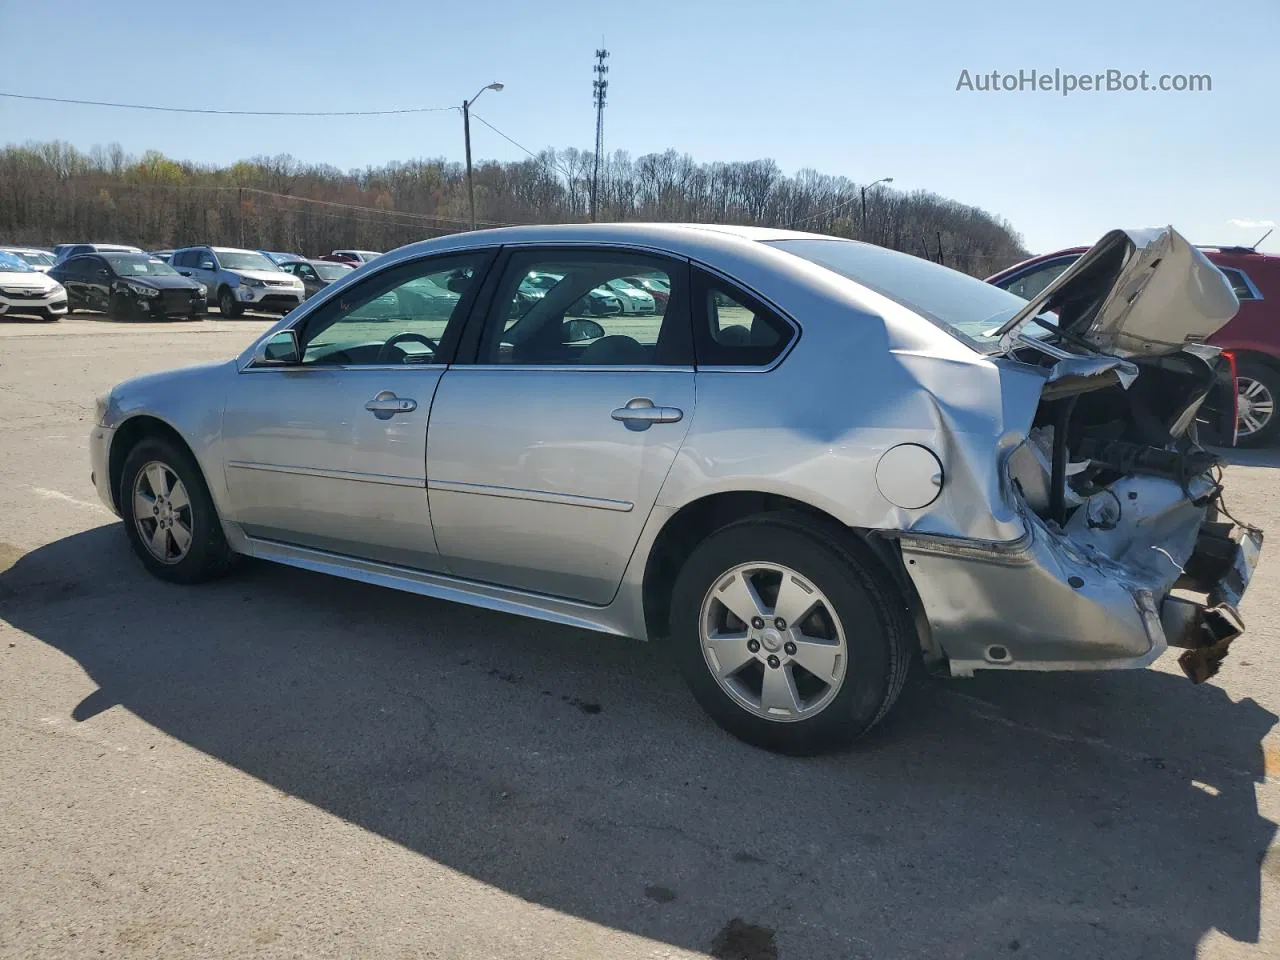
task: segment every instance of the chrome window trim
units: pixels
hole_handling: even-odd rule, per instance
[[[695,367],[688,365],[610,365],[596,364],[588,365],[566,364],[497,364],[453,364],[450,371],[494,370],[536,372],[585,372],[674,373],[695,373]]]
[[[228,468],[316,477],[330,479],[425,489],[425,477],[410,477],[297,466],[271,464],[247,461],[230,460],[225,463]]]
[[[377,364],[361,365],[357,364],[339,365],[309,364],[285,365],[278,364],[256,365],[251,361],[242,368],[238,369],[238,374],[271,372],[288,373],[308,373],[318,371],[334,372],[339,371],[401,371],[446,370],[450,365],[445,363],[401,364]]]
[[[457,481],[428,479],[427,484],[428,491],[450,492],[468,495],[490,496],[507,499],[556,504],[617,512],[630,512],[635,508],[632,502],[530,489]]]

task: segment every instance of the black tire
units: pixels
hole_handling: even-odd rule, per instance
[[[799,513],[779,512],[738,521],[713,533],[692,552],[676,579],[672,598],[670,643],[675,660],[695,698],[722,728],[747,743],[784,754],[805,755],[846,747],[869,730],[887,714],[901,691],[913,658],[912,630],[900,593],[872,555],[844,541],[838,533]],[[832,700],[814,716],[788,721],[770,720],[748,711],[720,687],[703,655],[699,624],[703,601],[712,587],[735,565],[757,562],[785,565],[810,582],[829,599],[845,629],[847,663],[842,682]]]
[[[1252,380],[1261,385],[1270,395],[1272,406],[1271,414],[1260,429],[1238,438],[1237,445],[1243,448],[1259,448],[1273,445],[1280,434],[1280,410],[1276,410],[1276,403],[1280,401],[1280,371],[1266,363],[1252,360],[1244,360],[1238,364],[1237,374],[1238,378]]]
[[[126,457],[117,494],[122,516],[131,545],[145,567],[158,578],[174,583],[193,584],[216,578],[228,572],[234,565],[237,557],[227,543],[211,497],[199,467],[185,449],[167,438],[152,436],[139,441]],[[139,473],[151,463],[161,463],[183,483],[189,503],[187,516],[191,537],[187,553],[175,562],[165,562],[157,558],[143,541],[135,515],[133,494]]]
[[[138,312],[134,303],[128,298],[120,294],[112,294],[108,303],[107,315],[109,319],[116,321],[124,321],[136,319]]]
[[[235,300],[234,294],[229,287],[224,287],[220,289],[218,296],[218,301],[220,313],[225,317],[236,318],[242,316],[244,309],[243,305]]]

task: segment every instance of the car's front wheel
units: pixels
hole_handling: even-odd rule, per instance
[[[674,656],[695,698],[723,728],[748,743],[785,753],[806,754],[848,745],[885,716],[903,687],[912,653],[904,607],[886,574],[869,558],[820,524],[798,514],[776,513],[739,521],[712,534],[691,553],[676,581],[671,606],[671,642]]]
[[[1237,444],[1242,447],[1260,447],[1269,445],[1275,441],[1280,430],[1280,419],[1277,415],[1276,403],[1280,396],[1280,372],[1267,364],[1254,361],[1242,361],[1237,372]]]
[[[220,313],[225,317],[235,318],[242,315],[244,309],[242,304],[237,301],[232,290],[228,286],[221,289],[218,297],[218,301]]]
[[[131,299],[122,294],[116,293],[110,296],[107,312],[109,319],[119,321],[136,319],[138,312],[135,305]]]
[[[138,443],[126,457],[118,490],[118,503],[131,545],[148,570],[159,578],[178,583],[196,583],[219,576],[232,567],[235,557],[225,538],[217,513],[199,468],[187,451],[168,439],[153,436]]]

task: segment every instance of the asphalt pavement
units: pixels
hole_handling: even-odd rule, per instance
[[[1280,452],[1238,454],[1226,477],[1230,511],[1274,532],[1243,610],[1249,629],[1216,679],[1192,686],[1168,656],[1148,671],[1103,674],[986,674],[965,682],[916,679],[886,724],[853,751],[809,760],[774,756],[735,742],[706,719],[654,645],[609,638],[260,563],[248,563],[224,582],[184,589],[147,576],[90,484],[86,442],[96,394],[135,374],[233,356],[271,322],[266,318],[127,325],[79,315],[56,323],[0,323],[0,957],[678,958],[707,955],[738,960],[853,958],[1247,958],[1280,956],[1280,733],[1274,729],[1280,709]]]

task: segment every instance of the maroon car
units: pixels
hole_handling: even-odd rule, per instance
[[[1209,260],[1228,278],[1241,305],[1236,316],[1207,340],[1232,357],[1237,370],[1237,445],[1254,448],[1274,443],[1280,430],[1280,419],[1275,408],[1280,395],[1280,256],[1264,254],[1246,246],[1200,247]],[[989,282],[1031,300],[1085,252],[1087,247],[1075,247],[1031,258],[987,278]]]

